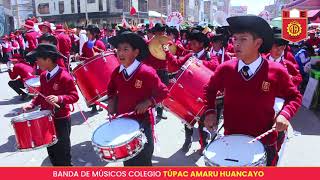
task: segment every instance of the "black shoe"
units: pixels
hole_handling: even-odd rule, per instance
[[[20,101],[26,101],[28,99],[28,95],[26,94],[22,94],[20,98]]]
[[[97,112],[97,110],[96,106],[92,106],[92,108],[90,112],[92,114]]]
[[[182,147],[181,151],[184,152],[188,152],[191,147],[192,143],[192,137],[187,139],[186,139]]]
[[[167,117],[162,115],[163,116],[157,116],[157,118],[161,119],[165,119],[166,121]]]

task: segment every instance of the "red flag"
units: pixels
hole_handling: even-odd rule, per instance
[[[149,29],[153,28],[154,26],[154,24],[152,18],[149,18]]]
[[[130,14],[131,16],[137,13],[136,9],[134,9],[136,8],[132,6],[130,10]]]

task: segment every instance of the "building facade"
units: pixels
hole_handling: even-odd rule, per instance
[[[35,5],[36,15],[40,17],[44,20],[57,23],[67,23],[72,26],[75,25],[85,25],[87,18],[90,24],[91,23],[100,25],[116,23],[121,23],[122,17],[125,16],[128,21],[143,22],[148,16],[148,1],[144,0],[137,0],[138,4],[137,14],[130,16],[130,11],[132,0],[35,0]]]
[[[4,36],[2,35],[7,34],[10,32],[14,30],[14,20],[11,7],[11,0],[0,0],[0,36]]]

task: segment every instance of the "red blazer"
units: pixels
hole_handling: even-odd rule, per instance
[[[13,71],[9,70],[8,72],[11,79],[15,79],[19,77],[20,77],[19,80],[21,80],[23,82],[28,79],[34,76],[32,73],[33,73],[33,67],[25,62],[20,62],[16,64],[15,64],[12,70]]]
[[[25,34],[26,41],[28,42],[28,46],[30,46],[25,50],[28,52],[29,52],[35,49],[38,43],[37,39],[38,39],[39,36],[40,38],[40,34],[37,32],[33,30],[29,31]]]
[[[91,49],[90,50],[87,46],[88,42],[85,42],[82,49],[82,53],[81,57],[90,58],[94,56],[94,52],[96,52],[98,51],[93,49],[95,48]],[[96,40],[94,46],[95,47],[102,50],[106,51],[106,48],[104,44],[101,40]]]
[[[271,129],[274,124],[274,119],[275,113],[273,108],[276,97],[283,98],[285,101],[282,111],[279,113],[289,120],[295,115],[301,105],[302,96],[292,82],[286,69],[280,64],[263,59],[261,64],[254,75],[250,80],[245,80],[238,70],[238,60],[231,60],[219,65],[205,89],[204,93],[206,105],[206,114],[214,113],[217,90],[224,91],[224,126],[226,135],[233,134],[243,134],[255,137]],[[262,143],[266,145],[270,145],[276,142],[277,138],[277,132],[275,131],[262,139]]]
[[[61,33],[56,35],[57,41],[58,41],[58,45],[57,46],[59,50],[64,56],[69,57],[71,48],[71,40],[69,36],[63,32]]]
[[[73,79],[71,75],[66,71],[59,67],[59,71],[49,80],[46,79],[46,71],[41,74],[40,77],[40,81],[41,85],[40,88],[40,92],[45,96],[54,95],[58,96],[59,102],[57,103],[60,107],[60,109],[55,109],[55,107],[47,102],[45,100],[42,96],[38,96],[33,99],[32,102],[33,105],[36,106],[40,105],[42,110],[52,110],[53,112],[54,119],[58,119],[68,117],[70,116],[70,109],[69,105],[77,102],[79,98],[78,95],[76,87]]]

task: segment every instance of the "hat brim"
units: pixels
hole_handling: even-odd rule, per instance
[[[61,58],[67,59],[64,55],[59,52],[47,51],[40,51],[42,52],[34,50],[30,52],[25,56],[33,58],[41,57],[43,53],[54,55],[57,55],[59,57],[63,57]]]
[[[41,31],[43,27],[45,27],[49,28],[50,33],[52,33],[52,31],[51,27],[47,26],[49,25],[42,24],[38,26]]]
[[[35,26],[26,25],[28,24],[23,24],[23,26],[29,29],[33,29],[34,27]]]
[[[148,47],[145,41],[142,37],[137,34],[127,31],[115,36],[111,37],[108,41],[112,46],[116,48],[119,44],[119,43],[126,42],[133,45],[137,48],[139,49],[140,53],[137,58],[137,59],[142,60],[148,56],[149,52]]]
[[[269,52],[272,46],[274,38],[273,37],[273,33],[272,29],[268,23],[262,18],[257,16],[235,16],[227,18],[227,22],[228,22],[230,26],[230,30],[232,34],[246,30],[249,32],[253,32],[263,39],[263,43],[259,49],[260,54],[261,53],[265,53]]]

